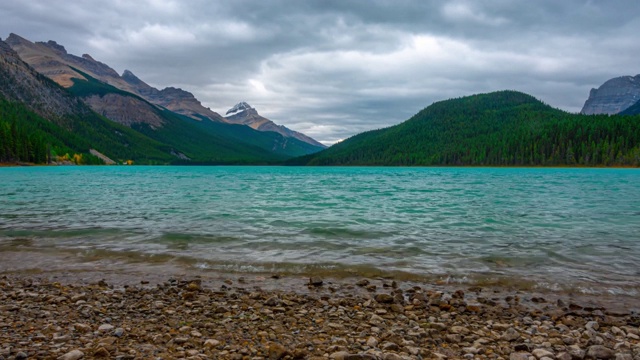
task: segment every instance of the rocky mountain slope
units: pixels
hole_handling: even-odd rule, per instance
[[[151,87],[139,79],[129,71],[125,71],[122,76],[107,65],[95,60],[90,55],[85,54],[80,57],[67,53],[66,49],[54,41],[42,42],[32,42],[13,33],[5,40],[19,55],[22,59],[38,71],[64,87],[70,87],[74,85],[73,79],[86,80],[85,73],[96,79],[122,90],[138,95],[150,102],[164,107],[177,113],[188,116],[196,120],[208,119],[212,121],[223,121],[220,115],[203,106],[192,94],[181,89],[171,88],[160,90]]]
[[[268,131],[278,133],[286,137],[295,138],[297,139],[318,147],[325,148],[326,146],[303,134],[292,130],[284,126],[276,124],[272,121],[259,115],[256,109],[252,107],[246,102],[240,102],[226,112],[225,119],[230,123],[246,125],[254,129],[261,131]]]
[[[261,132],[244,125],[236,125],[220,122],[196,120],[150,103],[142,97],[107,84],[76,68],[72,70],[78,75],[69,78],[73,85],[65,89],[24,62],[8,44],[0,40],[0,161],[24,161],[40,163],[49,160],[48,153],[54,153],[67,160],[73,158],[75,163],[95,163],[101,160],[95,155],[96,151],[120,163],[129,162],[153,164],[186,163],[195,164],[263,164],[276,162],[321,150],[302,141],[271,132]]]
[[[214,111],[202,105],[193,94],[180,88],[170,87],[160,90],[149,85],[126,69],[121,76],[113,69],[85,54],[80,57],[67,53],[66,49],[54,41],[42,42],[32,42],[15,34],[10,34],[6,41],[19,55],[26,62],[38,71],[64,87],[70,88],[77,84],[74,80],[88,80],[86,75],[112,86],[120,90],[134,94],[151,103],[198,121],[205,120],[245,125],[262,132],[275,132],[287,138],[294,138],[321,149],[326,146],[305,135],[276,124],[269,120],[261,117],[256,113],[246,118],[239,116],[231,118],[222,116]],[[100,104],[100,99],[92,98],[89,103],[94,110],[116,121],[126,124],[131,124],[134,117],[136,122],[158,125],[157,119],[146,119],[142,116],[149,113],[147,108],[130,99],[120,99],[116,101],[116,95],[107,99],[108,104]],[[123,110],[116,112],[113,106],[117,101],[128,107]],[[125,110],[132,107],[131,112]]]
[[[597,89],[591,89],[589,96],[584,105],[581,111],[582,114],[590,115],[597,114],[617,114],[626,110],[640,100],[640,75],[634,76],[624,76],[611,79],[607,81]]]

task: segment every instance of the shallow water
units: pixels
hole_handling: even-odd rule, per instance
[[[19,250],[74,252],[81,256],[139,263],[166,264],[227,271],[380,276],[466,283],[499,283],[592,293],[640,295],[640,169],[444,168],[178,167],[135,167],[37,167],[0,169],[0,251]]]

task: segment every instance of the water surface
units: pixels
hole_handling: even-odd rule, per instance
[[[502,282],[526,284],[551,289],[568,289],[591,293],[640,294],[640,169],[450,168],[214,167],[102,167],[37,167],[0,169],[0,250],[73,251],[83,256],[125,259],[131,262],[178,263],[186,267],[247,272],[319,273],[413,277],[436,281],[470,283]]]

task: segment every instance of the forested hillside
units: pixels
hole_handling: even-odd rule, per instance
[[[319,153],[291,160],[288,164],[327,165],[385,165],[408,166],[456,165],[477,166],[640,166],[640,116],[581,115],[568,113],[546,105],[529,95],[513,91],[501,91],[438,102],[424,109],[407,121],[389,128],[361,133]]]

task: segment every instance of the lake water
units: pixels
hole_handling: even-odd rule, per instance
[[[33,167],[0,169],[0,251],[75,252],[79,255],[142,262],[177,264],[190,268],[245,272],[381,276],[467,284],[503,283],[530,284],[535,287],[591,293],[640,294],[640,169],[430,168],[238,167],[102,167]]]

